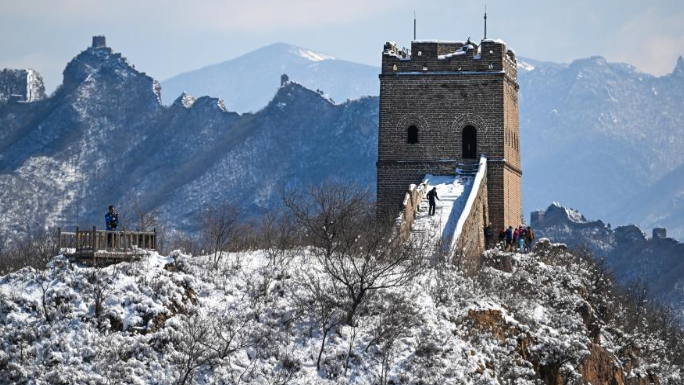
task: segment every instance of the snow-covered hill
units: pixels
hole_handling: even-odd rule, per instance
[[[0,383],[56,383],[205,384],[209,383],[376,384],[558,384],[577,383],[642,385],[659,379],[661,385],[682,383],[681,340],[658,333],[660,319],[643,304],[628,305],[592,265],[565,252],[564,248],[541,242],[535,255],[488,253],[489,266],[500,266],[497,261],[508,260],[507,268],[486,267],[475,279],[447,266],[427,268],[409,284],[377,291],[363,302],[352,326],[337,318],[350,304],[320,263],[305,250],[292,251],[290,263],[275,263],[262,251],[226,255],[215,269],[208,257],[191,257],[175,252],[168,258],[151,253],[140,261],[95,269],[70,264],[62,257],[55,258],[44,272],[27,268],[0,278]],[[319,305],[333,303],[330,313]]]
[[[232,111],[243,112],[257,111],[267,105],[280,85],[280,75],[287,74],[291,80],[313,90],[322,90],[326,96],[338,102],[354,99],[369,95],[377,95],[379,86],[378,78],[379,68],[345,61],[328,54],[318,52],[284,43],[275,43],[231,60],[209,66],[175,76],[163,82],[163,97],[166,104],[170,103],[183,92],[199,96],[206,95],[223,99],[227,108]]]

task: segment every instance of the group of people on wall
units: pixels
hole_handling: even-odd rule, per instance
[[[498,236],[498,244],[502,245],[503,250],[512,252],[516,251],[520,253],[526,253],[532,251],[535,238],[534,232],[530,226],[521,225],[517,228],[513,228],[513,226],[509,226],[508,228],[501,230]],[[493,238],[493,231],[490,225],[487,225],[484,229],[485,240],[487,249],[494,247]]]

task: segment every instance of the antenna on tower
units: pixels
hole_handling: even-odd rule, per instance
[[[484,39],[487,39],[487,16],[486,3],[485,5],[484,22]]]
[[[416,23],[417,25],[416,18],[416,14],[414,9],[413,31],[413,38],[414,42],[416,39]]]

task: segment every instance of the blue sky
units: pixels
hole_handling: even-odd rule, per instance
[[[386,1],[364,0],[200,0],[194,1],[128,0],[106,1],[84,0],[3,0],[0,6],[0,68],[34,68],[44,76],[48,89],[52,91],[61,81],[61,73],[66,63],[90,44],[91,35],[106,34],[110,46],[122,53],[139,69],[160,80],[188,70],[230,59],[265,45],[281,41],[328,53],[347,60],[378,65],[383,42],[390,40],[409,46],[412,35],[413,10],[418,14],[418,39],[463,40],[470,36],[474,41],[483,38],[482,15],[486,2],[489,16],[488,37],[503,39],[521,56],[542,60],[564,62],[593,55],[602,55],[609,60],[629,63],[646,72],[659,75],[671,72],[679,55],[684,55],[684,0],[618,0],[534,1],[400,0]]]

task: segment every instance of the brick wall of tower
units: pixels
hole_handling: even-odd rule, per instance
[[[521,184],[522,175],[518,171],[507,166],[504,169],[504,220],[504,224],[516,227],[522,223],[522,208],[521,203],[522,199]]]
[[[503,211],[503,216],[499,215],[496,221],[492,221],[493,227],[497,229],[509,226],[517,226],[521,223],[522,213],[522,193],[521,188],[522,178],[520,148],[520,141],[518,99],[518,87],[516,83],[511,81],[504,82],[504,98],[503,102],[504,114],[504,141],[505,163],[501,166],[503,183],[502,190],[499,194],[503,200],[503,204],[502,208],[490,207],[490,213],[494,210]]]
[[[503,100],[504,78],[502,73],[467,76],[416,75],[382,76],[381,81],[380,114],[380,129],[378,149],[378,209],[381,214],[394,214],[398,209],[404,193],[410,183],[420,183],[425,174],[454,174],[456,166],[462,159],[462,129],[469,124],[477,128],[478,155],[485,152],[489,156],[502,158],[504,149],[501,145],[504,123]],[[412,125],[418,127],[418,143],[413,144],[407,143],[407,128]]]
[[[505,209],[506,195],[505,197],[504,174],[505,174],[504,170],[505,166],[503,160],[488,160],[488,180],[488,198],[489,220],[492,227],[493,231],[497,232],[501,230],[506,222]]]

